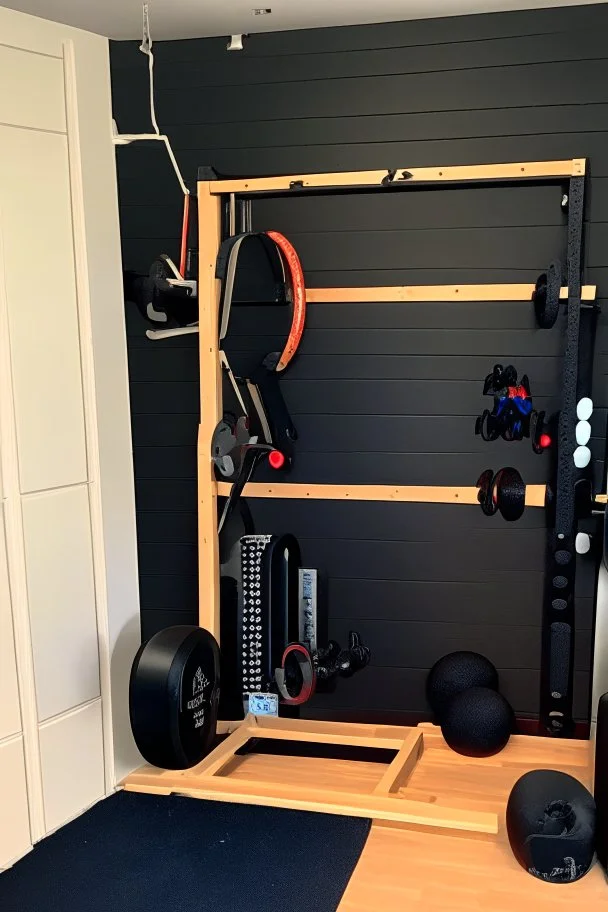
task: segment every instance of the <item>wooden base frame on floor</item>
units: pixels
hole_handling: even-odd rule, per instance
[[[306,721],[277,718],[248,716],[210,755],[194,768],[183,771],[162,771],[148,766],[127,777],[125,789],[161,794],[175,793],[198,798],[273,806],[361,817],[436,828],[490,834],[498,833],[498,822],[496,813],[447,806],[407,797],[407,782],[423,755],[425,747],[437,737],[435,728],[361,725],[350,723]],[[266,739],[392,750],[397,753],[389,765],[378,764],[378,781],[369,792],[345,790],[345,783],[337,777],[334,787],[321,782],[317,788],[306,787],[289,777],[276,781],[242,779],[232,775],[241,766],[246,767],[249,755],[236,755],[251,739]]]

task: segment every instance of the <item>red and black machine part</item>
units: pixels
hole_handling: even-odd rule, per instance
[[[219,330],[220,358],[224,376],[229,382],[234,399],[242,414],[238,417],[232,412],[225,412],[214,433],[211,453],[218,475],[233,482],[231,494],[220,519],[220,531],[234,509],[246,483],[252,478],[259,463],[265,459],[274,471],[288,471],[292,464],[297,433],[282,394],[279,380],[281,372],[287,368],[296,353],[304,331],[306,304],[303,270],[295,249],[283,235],[275,231],[262,232],[244,232],[228,237],[223,243],[218,254],[216,276],[221,282]],[[230,365],[226,348],[234,299],[237,275],[243,252],[254,247],[271,277],[270,300],[274,303],[282,303],[291,307],[291,324],[282,350],[266,353],[246,376],[235,374]]]

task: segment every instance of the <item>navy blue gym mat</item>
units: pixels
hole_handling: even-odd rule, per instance
[[[40,843],[12,868],[0,874],[0,911],[5,912],[300,912],[335,912],[366,841],[371,823],[366,819],[216,802],[176,796],[155,796],[120,791]]]

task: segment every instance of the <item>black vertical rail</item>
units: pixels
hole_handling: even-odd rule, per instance
[[[573,459],[576,442],[576,412],[578,380],[584,197],[584,176],[571,178],[569,184],[568,207],[567,271],[568,291],[566,340],[564,357],[562,399],[558,430],[557,475],[555,485],[555,526],[548,529],[548,545],[545,580],[542,639],[540,714],[540,732],[557,736],[571,736],[574,730],[572,714],[575,619],[575,572],[576,500],[575,483],[578,474]]]

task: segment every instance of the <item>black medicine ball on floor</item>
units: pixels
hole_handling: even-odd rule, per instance
[[[497,753],[504,748],[508,741],[514,725],[514,714],[509,704],[503,696],[495,691],[484,687],[473,687],[456,695],[450,702],[442,718],[441,728],[443,736],[450,747],[458,753],[473,757],[486,757]]]
[[[579,879],[588,871],[593,861],[596,818],[596,809],[593,797],[581,783],[570,775],[554,770],[534,770],[522,776],[515,784],[508,800],[506,816],[507,830],[512,850],[519,863],[532,875],[553,883],[568,883]]]
[[[427,698],[437,718],[441,720],[451,701],[454,696],[472,687],[483,687],[498,691],[498,674],[493,664],[482,655],[471,651],[457,651],[449,654],[440,659],[433,667],[429,673],[427,680]]]

